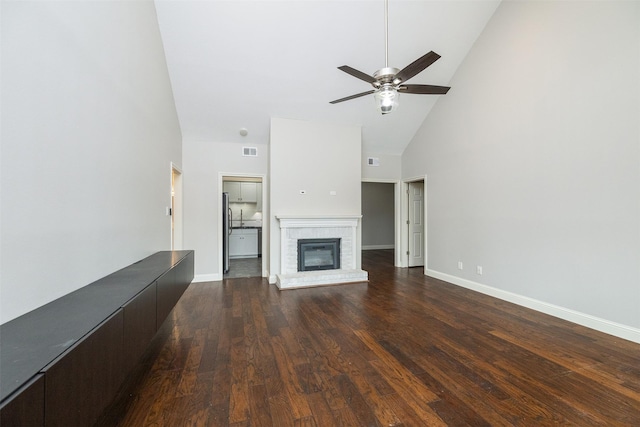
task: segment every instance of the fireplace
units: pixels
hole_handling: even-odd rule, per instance
[[[280,222],[280,236],[279,271],[270,279],[270,283],[276,283],[279,289],[292,289],[315,286],[365,282],[369,279],[367,272],[362,270],[358,264],[359,245],[358,240],[358,225],[361,215],[336,215],[332,216],[308,215],[277,215],[276,219]],[[299,241],[309,242],[314,250],[300,250]],[[299,255],[304,252],[304,261],[300,264]],[[298,266],[306,264],[308,268],[302,269]]]
[[[331,239],[300,239],[297,241],[298,251],[298,258],[297,269],[299,272],[306,271],[331,270],[340,269],[340,238],[333,238]]]

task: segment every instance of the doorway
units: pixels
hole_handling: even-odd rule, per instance
[[[406,262],[401,256],[402,240],[402,227],[399,220],[402,214],[401,204],[402,182],[394,180],[363,180],[361,190],[361,211],[362,215],[361,226],[361,233],[362,251],[374,250],[379,251],[387,251],[392,258],[395,266],[402,266],[402,261]]]
[[[264,177],[239,174],[221,174],[221,193],[227,194],[221,197],[226,204],[221,211],[221,216],[219,220],[222,225],[222,231],[220,242],[222,265],[226,267],[222,269],[222,279],[228,279],[244,277],[263,277],[263,236],[264,184]],[[221,238],[226,235],[226,240]]]
[[[378,182],[362,182],[361,186],[362,238],[362,250],[376,250],[389,249],[393,250],[395,246],[395,211],[394,207],[395,195],[394,183]]]
[[[171,201],[170,212],[169,212],[171,220],[171,250],[179,250],[183,248],[183,232],[182,209],[182,172],[175,164],[171,163]]]

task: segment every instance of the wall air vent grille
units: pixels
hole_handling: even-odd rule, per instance
[[[257,157],[257,148],[255,147],[243,147],[243,156]]]
[[[367,165],[370,166],[379,166],[379,158],[373,157],[368,157],[367,160]]]

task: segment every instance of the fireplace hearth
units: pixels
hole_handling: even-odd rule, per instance
[[[340,269],[340,238],[334,238],[330,239],[298,239],[298,272],[308,271],[331,270]]]

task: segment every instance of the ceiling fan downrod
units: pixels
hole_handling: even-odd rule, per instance
[[[385,25],[385,68],[388,68],[388,0],[385,0],[385,11],[384,15]]]

